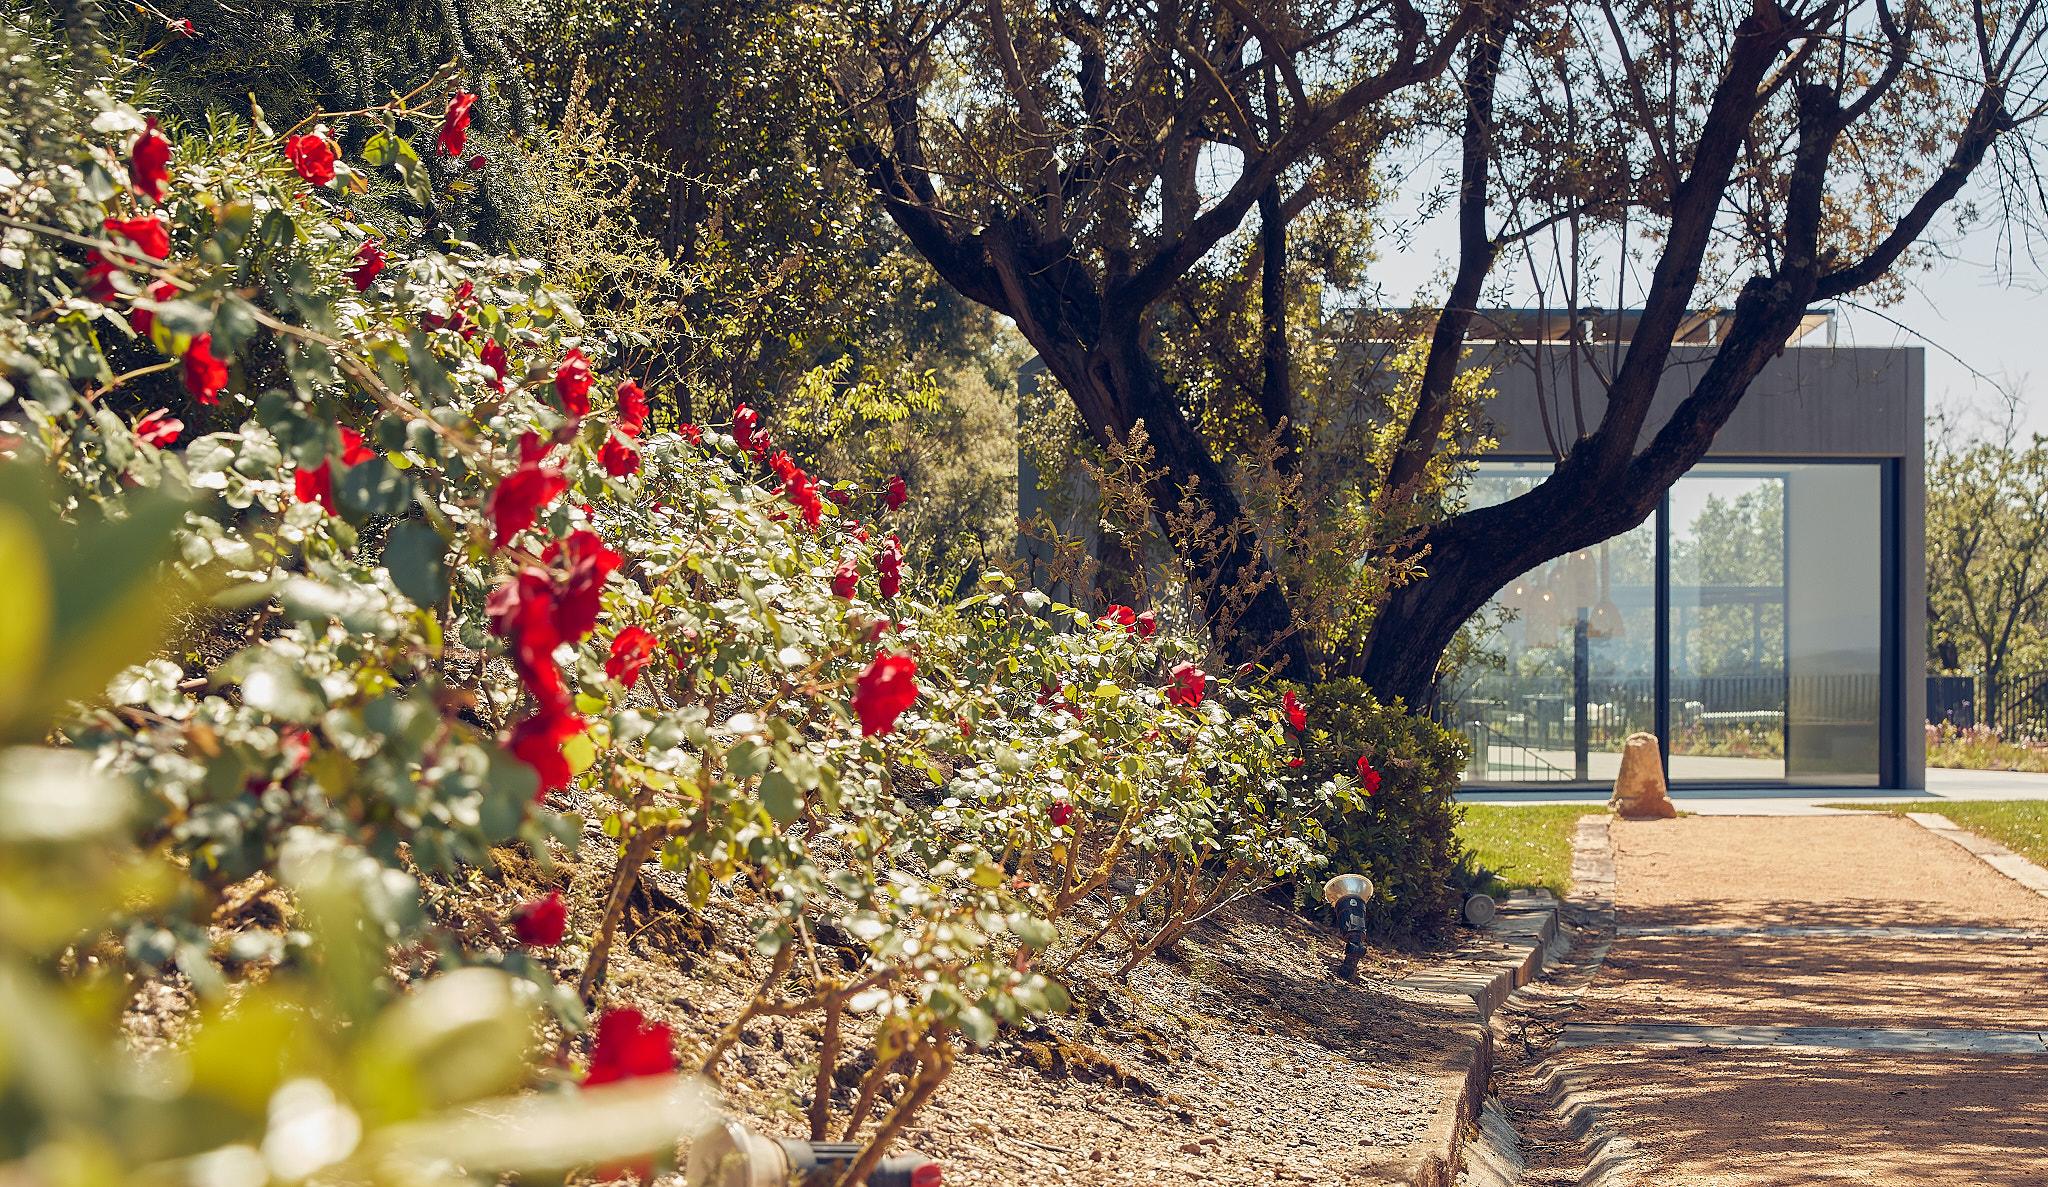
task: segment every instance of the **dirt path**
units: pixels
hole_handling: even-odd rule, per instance
[[[1653,1168],[1641,1181],[1676,1187],[1745,1187],[1837,1183],[2011,1187],[2048,1183],[2048,902],[1910,822],[1883,816],[1794,818],[1700,817],[1613,825],[1618,933],[1605,964],[1579,1000],[1554,1054],[1647,1152]]]

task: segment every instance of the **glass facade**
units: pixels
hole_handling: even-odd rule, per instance
[[[1672,783],[1878,785],[1884,773],[1884,473],[1880,463],[1707,463],[1677,482],[1652,520],[1625,534],[1545,564],[1503,589],[1469,627],[1470,654],[1444,692],[1442,718],[1472,742],[1468,783],[1498,785],[1612,781],[1626,735],[1640,731],[1660,736]],[[1549,463],[1492,462],[1481,466],[1470,490],[1474,506],[1508,499],[1548,476]]]

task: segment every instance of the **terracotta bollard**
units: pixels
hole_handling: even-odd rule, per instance
[[[1609,806],[1612,811],[1627,819],[1668,819],[1677,817],[1677,810],[1668,796],[1662,769],[1659,743],[1656,735],[1638,731],[1626,739],[1620,769]]]

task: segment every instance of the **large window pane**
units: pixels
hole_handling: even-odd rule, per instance
[[[1786,585],[1785,480],[1781,473],[1700,467],[1674,485],[1668,496],[1670,531],[1670,702],[1669,773],[1672,780],[1727,781],[1776,780],[1786,776]]]
[[[1465,733],[1473,748],[1468,779],[1474,783],[1611,781],[1618,772],[1620,745],[1629,732],[1654,729],[1654,533],[1648,525],[1538,567],[1499,593],[1476,620],[1468,639],[1473,653],[1444,697],[1447,723]],[[1473,505],[1491,505],[1521,493],[1547,477],[1552,467],[1539,463],[1489,463],[1482,466],[1469,492]]]
[[[1789,686],[1788,774],[1795,782],[1875,785],[1880,778],[1883,611],[1882,580],[1882,487],[1879,467],[1866,464],[1814,464],[1787,466],[1789,593],[1786,639]]]

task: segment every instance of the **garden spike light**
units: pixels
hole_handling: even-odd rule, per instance
[[[785,1187],[794,1183],[831,1182],[858,1156],[864,1146],[854,1142],[840,1143],[766,1137],[752,1132],[735,1120],[727,1119],[692,1142],[686,1169],[686,1187]],[[885,1157],[865,1179],[866,1187],[941,1187],[941,1164],[911,1150]]]
[[[1362,874],[1344,874],[1328,879],[1322,896],[1332,909],[1335,924],[1345,940],[1346,952],[1338,975],[1348,981],[1354,977],[1365,950],[1364,936],[1367,924],[1366,905],[1373,893],[1373,883]]]

